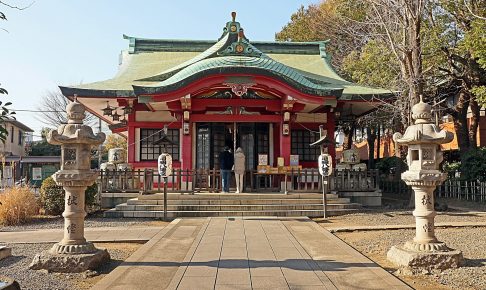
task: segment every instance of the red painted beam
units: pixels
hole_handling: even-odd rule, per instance
[[[190,118],[190,122],[248,122],[246,123],[260,122],[277,123],[281,121],[282,117],[279,115],[241,115],[219,114],[191,114]]]
[[[139,95],[142,96],[151,96],[153,102],[173,101],[177,100],[183,96],[187,95],[199,90],[209,88],[213,86],[220,85],[228,81],[228,77],[251,77],[253,82],[258,85],[262,85],[267,86],[280,92],[284,95],[289,95],[298,100],[305,103],[323,104],[325,99],[335,99],[335,96],[324,96],[324,97],[307,94],[300,91],[286,83],[273,78],[259,75],[243,74],[221,74],[219,75],[214,75],[205,77],[195,81],[177,90],[161,94],[148,95]]]
[[[191,104],[191,111],[204,111],[209,109],[207,108],[217,108],[230,106],[235,107],[260,107],[264,108],[268,111],[277,112],[281,111],[281,100],[270,100],[248,99],[192,99]]]
[[[118,128],[111,130],[113,134],[114,133],[119,133],[124,132],[128,130],[128,127],[126,126],[124,127]]]
[[[181,127],[181,123],[177,121],[170,123],[172,122],[137,122],[135,121],[131,122],[129,121],[128,125],[129,127],[144,128],[165,128],[163,127],[167,124],[169,129],[180,129]]]

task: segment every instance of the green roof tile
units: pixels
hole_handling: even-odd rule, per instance
[[[310,94],[325,95],[331,93],[353,99],[369,98],[375,96],[388,96],[393,93],[388,90],[367,87],[354,84],[343,79],[335,72],[330,63],[325,49],[326,41],[316,42],[249,42],[240,29],[240,24],[234,20],[226,23],[224,32],[218,41],[146,39],[124,36],[129,42],[128,50],[122,53],[122,61],[118,74],[113,78],[105,81],[70,87],[62,87],[63,93],[67,95],[119,97],[132,97],[142,93],[172,91],[208,74],[215,74],[227,72],[238,72],[267,75],[279,78],[300,90]],[[242,44],[245,48],[244,52],[237,54],[234,49],[238,44]],[[229,31],[232,25],[238,28],[234,31]],[[233,48],[228,54],[227,47]]]

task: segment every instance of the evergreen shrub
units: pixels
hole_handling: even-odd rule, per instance
[[[53,215],[60,215],[64,210],[65,200],[64,202],[65,195],[64,191],[62,187],[56,184],[52,177],[47,177],[42,183],[40,191],[40,203],[46,214]],[[96,201],[95,197],[97,193],[97,185],[98,184],[94,183],[86,189],[85,194],[85,201],[87,207],[94,205]]]
[[[386,157],[381,159],[376,163],[375,168],[378,169],[381,174],[385,174],[386,175],[394,173],[400,174],[408,169],[407,165],[401,158],[394,156],[391,157]]]
[[[486,147],[480,147],[482,148],[472,149],[468,151],[462,156],[461,161],[460,169],[461,175],[462,180],[486,182]]]

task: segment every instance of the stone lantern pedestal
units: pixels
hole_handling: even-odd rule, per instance
[[[86,241],[84,236],[85,200],[85,191],[87,187],[94,183],[97,177],[97,172],[90,169],[90,160],[91,148],[100,144],[105,140],[105,136],[102,132],[94,135],[91,127],[82,124],[85,116],[85,108],[75,100],[66,107],[68,118],[68,124],[63,124],[56,130],[51,131],[47,137],[48,142],[55,145],[61,145],[61,169],[53,175],[53,180],[65,189],[65,210],[62,214],[65,220],[64,227],[64,237],[49,250],[36,255],[29,268],[36,270],[43,269],[54,272],[81,272],[94,269],[110,259],[108,252],[97,248],[91,243]]]
[[[403,246],[393,246],[387,254],[387,258],[398,266],[423,269],[444,269],[460,266],[463,260],[461,251],[451,249],[444,243],[437,240],[434,230],[434,219],[436,215],[434,207],[434,189],[446,179],[446,174],[439,171],[439,165],[443,159],[440,144],[447,143],[453,140],[453,134],[438,128],[431,120],[431,106],[421,101],[412,108],[412,116],[415,121],[414,125],[409,126],[403,136],[399,133],[394,134],[393,139],[399,144],[408,146],[407,162],[410,169],[402,174],[402,180],[413,189],[415,196],[415,208],[413,212],[416,222],[416,235],[412,241],[407,241]]]

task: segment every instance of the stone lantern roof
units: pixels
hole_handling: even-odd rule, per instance
[[[420,102],[416,104],[412,107],[412,117],[415,121],[415,124],[431,123],[432,113],[431,114],[432,109],[431,105],[427,103],[424,103],[423,100],[422,96],[420,96]]]
[[[56,145],[69,144],[87,144],[95,146],[103,143],[105,139],[105,134],[101,132],[95,135],[91,127],[83,124],[83,120],[85,116],[85,107],[75,99],[75,100],[66,106],[68,120],[67,124],[60,125],[57,130],[51,130],[47,136],[48,143]]]
[[[421,95],[420,102],[412,107],[412,118],[415,120],[414,125],[409,126],[406,130],[404,135],[396,132],[393,136],[393,140],[401,145],[424,144],[443,144],[451,142],[454,136],[451,132],[439,129],[432,121],[432,107],[428,104],[424,102]]]
[[[81,104],[75,98],[74,102],[69,103],[66,107],[66,109],[68,120],[68,124],[82,124],[85,117],[85,107]]]

